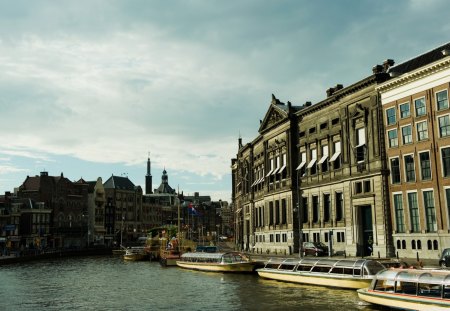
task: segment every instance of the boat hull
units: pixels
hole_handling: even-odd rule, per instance
[[[406,309],[413,310],[434,310],[432,311],[449,310],[450,308],[450,302],[440,299],[434,298],[430,298],[400,294],[396,293],[380,292],[375,292],[365,288],[357,290],[358,295],[361,300],[374,304],[391,307],[392,308]]]
[[[369,286],[372,280],[371,278],[363,279],[364,278],[341,277],[327,274],[313,273],[299,273],[280,271],[270,271],[262,269],[257,269],[258,275],[264,278],[274,280],[287,282],[321,286],[334,287],[349,289],[356,289],[365,288]]]
[[[123,256],[124,260],[131,261],[142,261],[146,259],[146,255],[144,254],[129,254],[131,255],[126,254]]]
[[[228,272],[249,273],[254,271],[254,267],[253,263],[249,262],[237,263],[229,263],[225,264],[219,263],[207,263],[197,262],[177,261],[176,263],[179,267],[187,269],[203,271],[216,272]]]

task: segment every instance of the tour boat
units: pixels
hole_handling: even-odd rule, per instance
[[[446,270],[398,269],[387,269],[378,273],[372,282],[369,288],[361,289],[357,290],[359,298],[367,302],[394,308],[417,310],[450,310],[450,271]]]
[[[266,263],[264,267],[256,270],[260,277],[274,280],[312,285],[325,286],[352,289],[356,289],[368,287],[376,274],[386,268],[379,262],[374,260],[362,259],[350,260],[352,259],[341,259],[337,260],[329,259],[314,259],[308,258],[300,259],[290,258],[288,259],[271,259]]]
[[[125,249],[125,253],[123,256],[124,260],[131,261],[141,261],[147,259],[147,255],[143,247],[130,247],[132,248],[127,248]]]
[[[179,267],[188,269],[215,272],[253,272],[254,268],[254,264],[248,257],[241,253],[237,252],[219,252],[215,253],[201,252],[189,252],[182,255],[180,261],[179,259],[176,263]]]

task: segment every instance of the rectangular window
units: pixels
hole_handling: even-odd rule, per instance
[[[417,200],[417,193],[415,192],[411,192],[413,193],[408,193],[408,202],[410,213],[411,228],[411,232],[420,232],[419,214]]]
[[[422,98],[414,100],[415,109],[416,115],[416,117],[420,117],[425,115],[426,113],[425,98]]]
[[[397,233],[404,233],[405,231],[404,215],[402,198],[402,194],[394,194],[393,196],[395,212],[396,222],[396,229]]]
[[[450,177],[450,147],[446,147],[441,149],[442,159],[443,176],[446,177]]]
[[[388,131],[388,136],[389,146],[390,148],[399,146],[398,145],[398,136],[397,129],[393,129]]]
[[[437,109],[440,110],[446,109],[449,107],[448,100],[448,94],[447,90],[442,91],[438,92],[436,94]]]
[[[392,184],[396,184],[400,183],[401,179],[400,178],[400,169],[399,158],[393,158],[390,160],[391,172],[391,180]]]
[[[340,192],[336,192],[335,195],[335,199],[336,217],[336,221],[342,221],[343,219],[344,212],[343,207],[343,194]]]
[[[359,164],[359,162],[364,162],[365,160],[366,141],[365,136],[365,128],[360,128],[356,130],[356,145],[355,149],[356,155],[356,160]]]
[[[409,103],[403,103],[405,104],[400,104],[400,118],[402,118],[402,119],[410,116],[410,107]]]
[[[403,144],[408,144],[412,143],[412,136],[411,125],[406,126],[402,127],[402,140]]]
[[[287,212],[286,199],[282,199],[281,204],[282,202],[281,207],[281,213],[282,213],[281,217],[282,221],[282,224],[287,224]]]
[[[361,194],[362,192],[362,182],[355,182],[354,185],[354,193],[357,194]]]
[[[445,191],[446,198],[447,214],[448,219],[450,219],[450,188],[446,188]],[[450,229],[450,224],[448,225],[449,227]]]
[[[322,145],[322,156],[318,163],[320,166],[321,171],[324,173],[328,171],[328,158],[329,154],[328,149],[328,145],[324,145],[323,147]]]
[[[323,199],[324,217],[324,222],[329,222],[330,220],[330,204],[331,206],[330,198],[330,194],[325,194],[323,195]]]
[[[414,159],[413,155],[405,155],[404,158],[405,166],[405,170],[406,182],[415,182],[415,174]]]
[[[428,130],[427,121],[423,121],[425,122],[421,122],[417,123],[417,137],[419,141],[425,140],[428,139]]]
[[[280,224],[280,203],[277,199],[277,201],[275,201],[275,217],[274,224],[276,225]]]
[[[387,126],[392,125],[396,123],[396,111],[395,107],[391,107],[393,108],[388,108],[386,111]]]
[[[309,210],[308,203],[308,198],[306,197],[302,197],[302,209],[303,215],[302,213],[303,219],[303,223],[305,223],[309,222],[309,217],[308,208]]]
[[[364,188],[364,193],[372,192],[371,191],[371,184],[370,180],[366,180],[363,182]]]
[[[419,153],[420,165],[421,172],[421,176],[422,180],[427,180],[431,179],[431,175],[430,156],[428,151],[426,152]]]
[[[333,168],[335,169],[339,169],[341,166],[341,148],[340,141],[336,141],[335,143],[334,141],[334,153],[330,159],[330,160],[328,161],[333,162]]]
[[[319,219],[319,203],[318,196],[312,196],[312,201],[313,219],[313,223],[318,223]]]
[[[317,149],[311,149],[310,151],[311,159],[307,167],[309,170],[310,175],[315,175],[317,172],[317,162],[316,164],[317,158]]]
[[[423,193],[423,197],[426,216],[427,230],[429,232],[436,232],[437,230],[436,214],[435,209],[434,202],[433,191],[424,191]]]
[[[450,135],[450,118],[449,114],[438,118],[439,127],[439,131],[440,137],[445,137]]]
[[[273,202],[269,202],[269,225],[273,225],[274,217],[274,207]]]

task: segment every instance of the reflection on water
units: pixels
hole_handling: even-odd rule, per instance
[[[321,287],[299,285],[262,279],[256,275],[211,273],[185,270],[174,267],[164,268],[155,262],[125,262],[119,257],[91,257],[87,258],[75,258],[38,262],[0,267],[0,310],[175,310],[347,310],[380,310],[360,301],[355,291],[330,289]]]

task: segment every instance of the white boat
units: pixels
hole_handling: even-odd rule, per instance
[[[254,263],[246,256],[238,252],[220,252],[216,253],[198,252],[190,252],[182,255],[180,260],[176,262],[177,266],[188,269],[215,272],[253,272],[254,268]]]
[[[141,261],[146,259],[147,257],[147,255],[144,249],[144,247],[132,247],[130,248],[126,248],[123,256],[124,260],[131,261]]]
[[[378,273],[369,288],[361,289],[357,291],[360,299],[370,303],[396,308],[415,310],[450,310],[450,271],[446,270],[396,269],[387,269]]]
[[[290,258],[288,259],[271,259],[266,263],[264,267],[256,270],[261,277],[280,281],[341,288],[356,289],[368,287],[377,272],[386,268],[379,262],[374,260],[362,259],[351,260],[349,259],[338,260],[328,259],[314,259],[308,258],[300,259]]]

